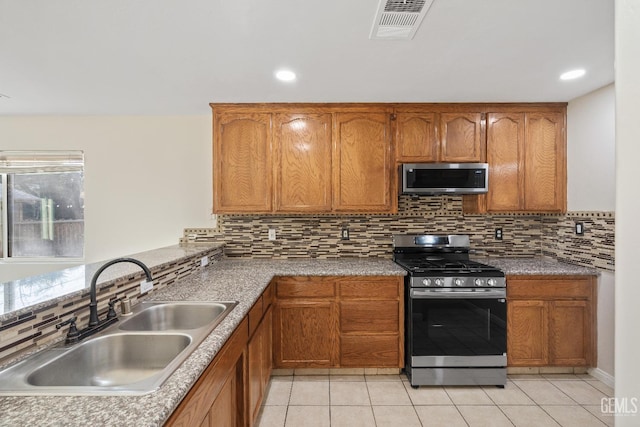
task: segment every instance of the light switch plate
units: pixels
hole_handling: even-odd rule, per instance
[[[207,265],[208,265],[209,261],[208,257],[202,257],[201,260],[201,266],[203,267]]]
[[[276,229],[271,228],[269,229],[268,230],[268,240],[271,241],[275,241],[276,239]]]
[[[152,290],[153,288],[153,282],[148,282],[145,280],[140,283],[140,294],[143,294]]]

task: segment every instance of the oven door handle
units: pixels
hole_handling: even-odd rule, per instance
[[[443,291],[439,289],[410,289],[410,298],[415,299],[445,299],[462,298],[479,299],[496,298],[501,299],[506,298],[506,289],[502,288],[498,289],[476,289],[472,291]]]

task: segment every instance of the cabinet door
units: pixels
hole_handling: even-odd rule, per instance
[[[399,162],[436,162],[438,159],[437,118],[435,113],[401,113],[396,114],[396,160]]]
[[[274,119],[274,124],[276,156],[275,172],[276,176],[275,207],[276,212],[327,212],[331,210],[331,114],[277,114]]]
[[[262,374],[262,389],[264,394],[270,379],[273,364],[272,361],[273,347],[272,330],[273,310],[271,306],[264,315],[263,324],[262,366],[261,372]]]
[[[508,301],[507,314],[507,359],[508,366],[539,366],[548,364],[548,336],[547,309],[545,301],[527,301],[516,300]]]
[[[560,366],[591,366],[591,328],[590,321],[591,317],[590,308],[591,304],[587,301],[582,300],[550,301],[549,318],[550,344],[549,352],[550,364]]]
[[[271,114],[242,114],[222,113],[214,115],[214,211],[221,213],[248,212],[270,212],[272,207],[271,118]]]
[[[382,113],[337,113],[335,117],[334,152],[333,160],[334,164],[334,210],[345,212],[391,212],[395,209],[397,197],[392,197],[392,177],[390,123],[390,114]]]
[[[236,382],[235,372],[233,372],[227,379],[219,394],[214,401],[205,419],[201,425],[201,427],[237,427],[238,424],[236,420],[237,403]]]
[[[297,300],[277,301],[274,316],[273,342],[274,350],[274,368],[315,368],[336,366],[336,340],[337,334],[336,307],[334,302],[322,301],[310,302]]]
[[[523,184],[521,167],[524,156],[522,152],[524,148],[524,114],[512,114],[490,113],[487,116],[487,161],[489,165],[489,190],[487,196],[487,211],[492,212],[518,211],[522,208]]]
[[[258,414],[262,400],[262,396],[263,388],[262,383],[263,355],[265,342],[262,324],[260,324],[256,330],[253,336],[249,341],[247,348],[247,373],[248,413],[250,425],[252,425]]]
[[[525,199],[524,208],[528,211],[561,212],[566,211],[566,145],[564,137],[564,115],[557,113],[525,113],[525,125],[524,188]]]
[[[440,116],[440,160],[448,162],[480,162],[482,159],[482,113],[442,113]]]

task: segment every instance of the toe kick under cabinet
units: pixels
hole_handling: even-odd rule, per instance
[[[360,277],[285,277],[277,279],[276,300],[274,311],[274,368],[401,368],[403,364],[404,315],[402,278],[397,276],[386,276]]]
[[[508,366],[517,367],[561,366],[566,367],[585,367],[596,366],[596,292],[597,280],[596,276],[507,276],[507,348]]]

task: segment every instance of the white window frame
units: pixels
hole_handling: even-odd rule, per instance
[[[2,244],[2,251],[0,255],[0,263],[31,264],[35,263],[62,264],[83,263],[84,259],[85,241],[82,242],[83,249],[81,257],[53,257],[49,256],[35,257],[9,257],[8,189],[8,175],[14,174],[27,173],[84,172],[84,152],[78,151],[11,151],[0,150],[0,189],[1,193],[0,204],[1,220],[0,229]]]

